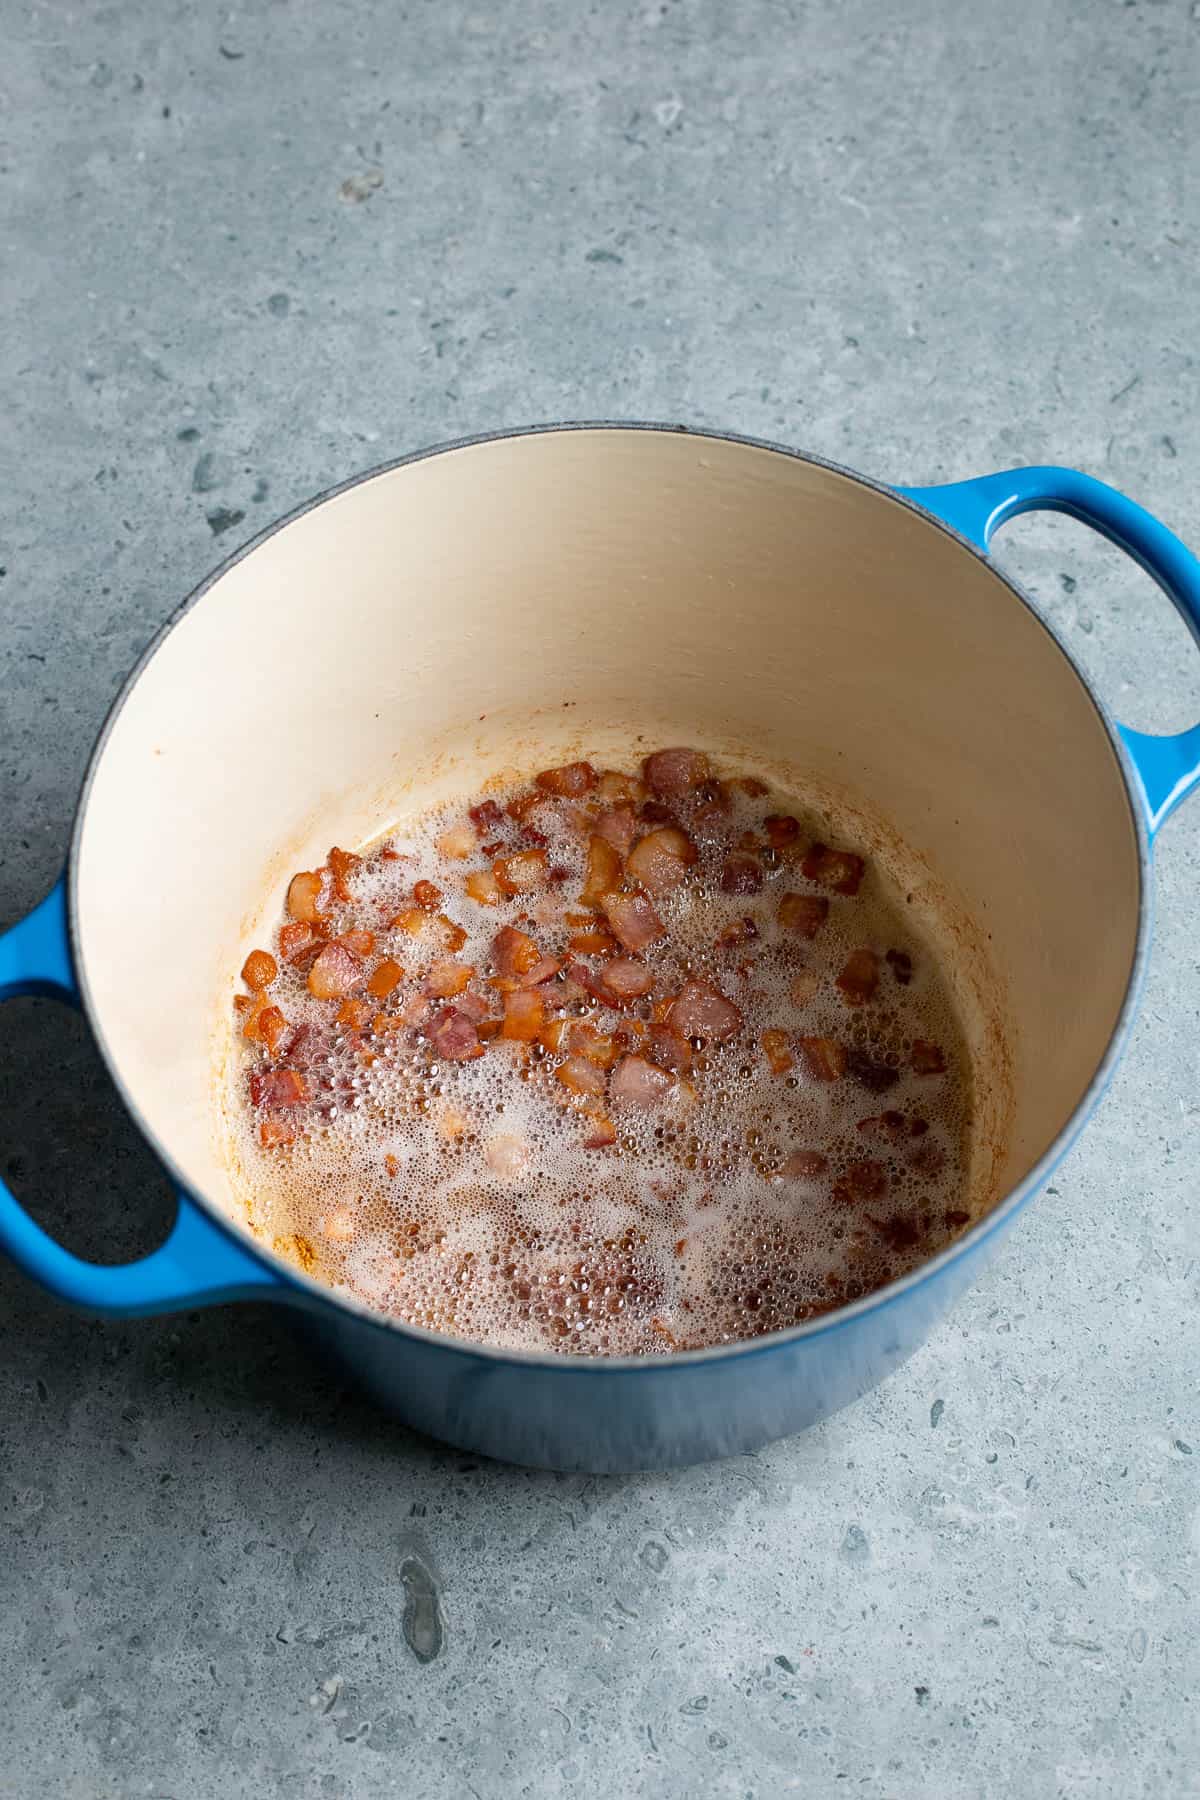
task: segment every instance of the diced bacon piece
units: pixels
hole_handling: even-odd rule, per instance
[[[598,1067],[604,1069],[610,1068],[617,1059],[618,1047],[614,1038],[608,1034],[597,1031],[595,1027],[585,1021],[572,1021],[569,1036],[569,1041],[572,1052],[583,1056]]]
[[[684,832],[675,827],[665,825],[639,840],[629,857],[627,866],[629,876],[655,897],[669,894],[685,881],[689,869],[696,863],[699,853],[694,843]]]
[[[939,1046],[927,1040],[915,1039],[912,1044],[911,1055],[911,1065],[915,1073],[921,1075],[944,1074],[946,1067],[944,1054]]]
[[[754,920],[747,915],[728,923],[718,935],[714,942],[714,948],[723,951],[735,949],[759,937],[758,928]]]
[[[782,849],[795,843],[799,836],[800,827],[799,822],[794,816],[772,814],[765,817],[763,823],[771,848]]]
[[[402,857],[400,853],[391,845],[384,845],[379,852],[380,860],[391,861],[408,860],[408,857]]]
[[[602,1070],[583,1056],[572,1055],[555,1070],[555,1079],[575,1097],[584,1101],[597,1098],[604,1093],[605,1075]]]
[[[767,784],[757,778],[749,777],[738,777],[733,779],[732,784],[749,797],[754,798],[764,797],[769,791]]]
[[[915,1248],[921,1240],[923,1233],[919,1224],[912,1216],[896,1213],[882,1221],[868,1214],[870,1224],[894,1252],[902,1252]]]
[[[592,765],[585,760],[545,770],[534,777],[535,785],[544,792],[559,796],[577,798],[588,792],[596,785],[597,775]]]
[[[361,861],[360,857],[335,846],[330,850],[327,861],[331,873],[333,890],[337,899],[343,903],[349,902],[351,896],[347,878],[359,865]]]
[[[468,934],[464,928],[451,919],[444,912],[439,912],[435,918],[436,935],[440,936],[443,948],[450,954],[456,954],[467,942]]]
[[[497,972],[504,976],[520,978],[528,974],[542,958],[542,952],[534,940],[524,932],[512,926],[505,926],[493,937],[492,952]]]
[[[479,1040],[475,1022],[460,1009],[448,1006],[436,1014],[429,1028],[429,1036],[436,1055],[446,1060],[462,1061],[475,1059],[483,1054],[483,1047]]]
[[[309,992],[318,1000],[340,999],[352,993],[364,982],[363,960],[343,944],[335,942],[326,945],[314,961],[308,973],[307,982]]]
[[[618,771],[606,770],[600,774],[596,792],[596,798],[607,805],[615,805],[624,802],[632,802],[638,798],[642,784],[634,778]]]
[[[533,988],[542,986],[556,976],[562,966],[562,959],[545,955],[522,979],[522,986]]]
[[[542,995],[536,989],[520,989],[506,995],[504,1001],[504,1016],[501,1034],[505,1039],[530,1042],[537,1038],[544,1024],[544,1003]]]
[[[946,1162],[946,1153],[937,1140],[927,1139],[906,1152],[906,1162],[921,1179],[932,1179],[942,1171]]]
[[[876,993],[879,979],[879,957],[872,949],[860,947],[852,951],[841,971],[836,978],[836,985],[849,1005],[858,1006],[870,1001]]]
[[[665,1024],[658,1023],[651,1026],[646,1041],[646,1052],[650,1059],[660,1067],[676,1073],[686,1073],[691,1067],[693,1053],[690,1045],[685,1038]]]
[[[680,1348],[680,1341],[664,1320],[657,1316],[652,1318],[650,1322],[651,1328],[658,1336],[665,1340],[669,1348],[676,1351]]]
[[[726,857],[721,871],[720,884],[723,893],[739,895],[748,895],[760,892],[763,884],[763,866],[756,857],[740,852],[733,852]]]
[[[400,1016],[403,1024],[412,1027],[424,1026],[432,1012],[432,1004],[429,998],[421,992],[412,996],[402,1007]],[[459,1011],[464,1010],[460,1005]]]
[[[504,1182],[516,1182],[523,1176],[529,1162],[530,1148],[527,1140],[515,1133],[499,1133],[487,1141],[483,1151],[484,1159],[493,1175]]]
[[[295,921],[282,926],[279,933],[279,949],[284,961],[294,966],[301,965],[315,956],[324,940],[315,931],[310,923]]]
[[[696,790],[693,816],[696,821],[711,824],[725,817],[730,808],[730,796],[726,784],[716,779],[709,779],[701,784]]]
[[[286,1116],[268,1115],[259,1124],[259,1141],[262,1148],[271,1149],[286,1147],[294,1143],[298,1135],[296,1124]]]
[[[831,1082],[840,1078],[846,1073],[847,1055],[845,1048],[835,1040],[823,1037],[803,1036],[796,1041],[803,1067],[813,1080]]]
[[[590,1130],[583,1142],[583,1148],[590,1150],[599,1150],[611,1147],[616,1141],[617,1136],[616,1129],[611,1119],[602,1115],[592,1121]]]
[[[813,939],[827,918],[830,904],[826,897],[787,892],[781,896],[779,905],[778,918],[780,926],[807,939]]]
[[[474,991],[466,990],[458,998],[457,1009],[468,1017],[477,1022],[485,1021],[489,1012],[489,1002],[484,996]]]
[[[848,1054],[846,1071],[851,1078],[868,1091],[876,1094],[888,1091],[900,1079],[898,1070],[881,1061],[877,1061],[862,1051],[854,1050]]]
[[[281,1068],[271,1071],[257,1071],[251,1074],[249,1082],[251,1103],[255,1106],[286,1107],[300,1104],[308,1098],[308,1088],[304,1076],[293,1068]]]
[[[687,748],[672,748],[657,752],[646,758],[643,764],[644,779],[652,792],[661,797],[672,797],[688,793],[702,785],[710,776],[709,760],[703,753]]]
[[[621,805],[603,813],[596,819],[594,829],[596,835],[610,844],[622,858],[627,856],[634,842],[637,826],[633,806]]]
[[[259,992],[270,986],[278,976],[278,966],[274,957],[265,951],[256,949],[249,952],[241,972],[243,981],[252,992]]]
[[[445,999],[454,997],[463,993],[475,972],[473,967],[459,962],[452,958],[440,958],[431,964],[426,977],[426,991],[435,998]]]
[[[965,1210],[953,1209],[944,1212],[944,1223],[948,1228],[957,1229],[970,1222],[971,1214]]]
[[[821,1153],[808,1150],[798,1150],[792,1152],[779,1167],[778,1174],[784,1178],[807,1181],[817,1180],[828,1168],[828,1158]]]
[[[834,850],[819,842],[810,845],[800,865],[805,878],[845,895],[857,894],[865,869],[864,859],[851,852]]]
[[[333,941],[351,951],[356,955],[364,958],[370,955],[375,947],[375,934],[368,930],[355,929],[341,934]]]
[[[269,1006],[259,1015],[257,1023],[259,1039],[271,1055],[275,1055],[287,1031],[287,1022],[279,1007]]]
[[[742,1025],[742,1013],[738,1007],[710,983],[701,979],[687,981],[676,999],[667,1018],[669,1026],[685,1038],[721,1042],[734,1035]]]
[[[621,1059],[612,1076],[610,1087],[610,1099],[612,1103],[647,1108],[657,1105],[669,1094],[675,1084],[672,1075],[655,1064],[638,1055],[626,1055]]]
[[[579,897],[582,906],[594,909],[600,907],[605,896],[619,888],[622,880],[622,860],[612,843],[599,835],[589,837],[586,879]]]
[[[794,1059],[789,1044],[788,1035],[784,1030],[772,1029],[763,1032],[761,1038],[761,1046],[772,1073],[778,1075],[787,1073],[794,1065]]]
[[[432,912],[438,910],[443,898],[442,890],[429,880],[420,880],[414,885],[413,899],[416,906],[424,911]]]
[[[906,1138],[909,1134],[908,1123],[903,1113],[892,1108],[878,1115],[863,1118],[858,1121],[857,1128],[859,1132],[878,1141],[894,1143]]]
[[[575,933],[569,940],[568,948],[573,956],[595,956],[603,958],[614,956],[618,948],[616,941],[607,931],[598,926],[594,929]]]
[[[413,937],[420,936],[425,930],[430,922],[428,914],[417,906],[403,910],[391,920],[391,928]]]
[[[653,800],[646,800],[639,809],[638,816],[644,822],[657,825],[677,825],[677,820],[671,808],[660,802]]]
[[[813,971],[805,970],[794,976],[789,989],[789,997],[793,1005],[800,1009],[807,1006],[819,991],[820,979]]]
[[[306,871],[295,874],[289,885],[287,897],[287,911],[292,919],[314,924],[320,916],[318,903],[321,896],[322,878],[319,872]]]
[[[469,816],[480,839],[485,839],[493,835],[501,824],[503,815],[499,806],[495,801],[488,799],[469,809]]]
[[[500,903],[503,895],[495,874],[490,870],[474,871],[466,877],[465,893],[478,904],[488,906],[495,906]]]
[[[403,978],[405,969],[393,958],[385,958],[376,966],[367,983],[369,993],[378,999],[385,999],[393,992]]]
[[[519,822],[524,822],[530,813],[538,806],[544,803],[545,796],[534,787],[513,797],[505,806],[505,813],[511,818]]]
[[[474,854],[477,841],[475,833],[470,826],[463,824],[450,827],[439,835],[435,841],[435,846],[439,854],[448,860],[463,860]]]
[[[288,1063],[303,1068],[311,1067],[312,1046],[310,1042],[312,1035],[312,1027],[305,1023],[296,1026],[289,1036],[286,1043],[281,1046],[281,1053]]]
[[[850,1206],[880,1198],[887,1190],[888,1184],[886,1171],[882,1163],[868,1159],[850,1162],[843,1174],[835,1181],[832,1191],[833,1198],[839,1205]]]
[[[335,1017],[336,1023],[345,1030],[352,1032],[360,1032],[365,1030],[373,1012],[372,1004],[366,1000],[358,998],[349,998],[343,1001]]]
[[[641,951],[664,935],[663,923],[648,898],[642,893],[610,893],[603,897],[601,905],[613,933],[624,948],[631,952]]]
[[[904,986],[911,984],[913,972],[913,965],[911,956],[907,953],[896,949],[889,949],[886,953],[886,960],[890,967],[898,984]]]
[[[642,963],[631,957],[619,957],[609,963],[603,970],[600,977],[600,985],[624,1004],[642,997],[652,989],[654,982],[653,972]]]
[[[493,865],[493,872],[496,882],[502,893],[510,896],[531,891],[543,885],[547,878],[547,859],[545,851],[540,849],[532,849],[517,852],[511,855],[497,859]]]

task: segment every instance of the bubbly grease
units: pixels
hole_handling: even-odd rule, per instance
[[[328,931],[371,930],[377,937],[367,967],[390,955],[405,969],[395,994],[370,1006],[395,1022],[383,1029],[339,1027],[336,1003],[312,997],[304,967],[280,961],[270,997],[289,1025],[274,1054],[247,1042],[235,1063],[238,1181],[252,1227],[278,1250],[333,1287],[409,1323],[499,1346],[590,1354],[662,1353],[728,1342],[795,1324],[876,1288],[933,1254],[966,1226],[972,1072],[936,957],[908,923],[904,899],[869,862],[853,895],[803,875],[802,860],[812,843],[840,841],[802,802],[724,769],[704,789],[659,803],[634,775],[639,836],[669,815],[693,840],[699,857],[676,892],[654,900],[665,934],[642,955],[655,980],[650,995],[619,1010],[596,999],[567,971],[582,962],[600,975],[605,962],[568,950],[594,817],[604,806],[595,796],[541,797],[519,822],[507,816],[489,834],[507,850],[541,839],[550,876],[540,888],[485,906],[465,895],[464,877],[488,866],[496,847],[472,827],[469,856],[446,856],[437,841],[469,825],[474,795],[424,814],[369,851],[345,877],[345,900],[324,889]],[[581,1019],[643,1054],[649,1027],[689,979],[703,978],[740,1008],[743,1024],[725,1043],[694,1039],[658,1103],[643,1107],[600,1096],[585,1109],[558,1078],[563,1052],[491,1035],[473,1060],[439,1060],[430,1029],[446,1001],[422,998],[432,964],[448,957],[475,970],[469,986],[499,1018],[493,940],[502,926],[516,925],[565,967],[541,987],[548,1019]],[[263,1108],[250,1102],[249,1076],[289,1067],[300,1071],[307,1098],[287,1113],[294,1141],[263,1148]],[[829,914],[811,939],[779,923],[783,894],[825,896]],[[837,983],[852,953],[866,948],[878,957],[875,994],[854,1005]],[[440,908],[413,932],[391,926],[422,880],[441,889]],[[844,1073],[817,1080],[800,1039],[828,1039],[844,1053]],[[729,855],[751,856],[761,872],[760,892],[722,891]],[[772,849],[763,830],[767,815],[797,820],[796,842]],[[595,1148],[598,1119],[615,1128],[616,1142]],[[488,793],[500,810],[529,785]],[[762,1037],[784,1047],[774,1073]]]

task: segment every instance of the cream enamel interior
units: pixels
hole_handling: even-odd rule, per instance
[[[98,1029],[134,1109],[192,1188],[228,1209],[234,1202],[214,1120],[214,1048],[227,1041],[232,974],[291,871],[370,838],[412,806],[505,769],[534,769],[572,749],[672,741],[735,749],[752,761],[796,770],[861,813],[862,831],[884,848],[884,819],[929,875],[920,892],[958,942],[966,981],[979,996],[985,944],[1004,1031],[985,997],[975,1038],[985,1055],[1011,1059],[1012,1116],[987,1181],[996,1199],[1028,1171],[1075,1111],[1105,1052],[1130,980],[1138,933],[1138,846],[1122,775],[1102,721],[1078,676],[1038,620],[986,564],[906,506],[837,471],[763,447],[660,431],[603,428],[531,434],[459,447],[372,477],[297,518],[224,573],[160,643],[116,716],[95,767],[76,857],[78,947]]]

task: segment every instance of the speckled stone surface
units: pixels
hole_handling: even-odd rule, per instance
[[[1119,484],[1200,545],[1200,6],[1193,0],[791,4],[790,0],[470,3],[8,4],[0,63],[0,657],[0,921],[19,917],[54,879],[92,736],[131,662],[179,598],[241,539],[317,490],[373,463],[456,434],[557,417],[655,417],[771,435],[897,481],[932,481],[1032,459],[1069,461]],[[0,1266],[0,1791],[14,1799],[273,1800],[275,1796],[722,1796],[1165,1796],[1200,1792],[1200,1381],[1199,803],[1170,823],[1159,845],[1157,946],[1138,1033],[1105,1108],[987,1279],[889,1386],[813,1433],[738,1462],[665,1477],[588,1480],[489,1467],[409,1436],[340,1388],[275,1311],[245,1308],[127,1325],[74,1318]],[[0,1016],[0,1167],[73,1247],[116,1258],[153,1244],[169,1213],[161,1179],[121,1115],[81,1023],[53,1007],[20,1001]],[[1144,729],[1200,718],[1200,657],[1149,582],[1079,526],[1025,519],[997,546],[1123,716]]]

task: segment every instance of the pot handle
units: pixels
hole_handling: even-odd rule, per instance
[[[278,1295],[287,1284],[218,1225],[180,1190],[177,1218],[166,1241],[150,1255],[127,1265],[109,1266],[90,1263],[65,1250],[34,1221],[0,1179],[0,1245],[26,1273],[59,1298],[90,1311],[122,1316],[145,1315],[240,1299]],[[45,995],[78,1005],[67,923],[65,880],[61,878],[53,890],[32,912],[0,938],[0,1001],[20,995]]]
[[[1200,645],[1200,562],[1165,525],[1117,490],[1082,472],[1055,466],[1031,466],[938,486],[896,489],[901,497],[924,507],[986,552],[995,531],[1012,517],[1030,510],[1059,511],[1083,521],[1130,555],[1168,595]],[[1200,781],[1200,725],[1173,735],[1145,734],[1120,725],[1118,731],[1139,777],[1151,839],[1169,815]]]

